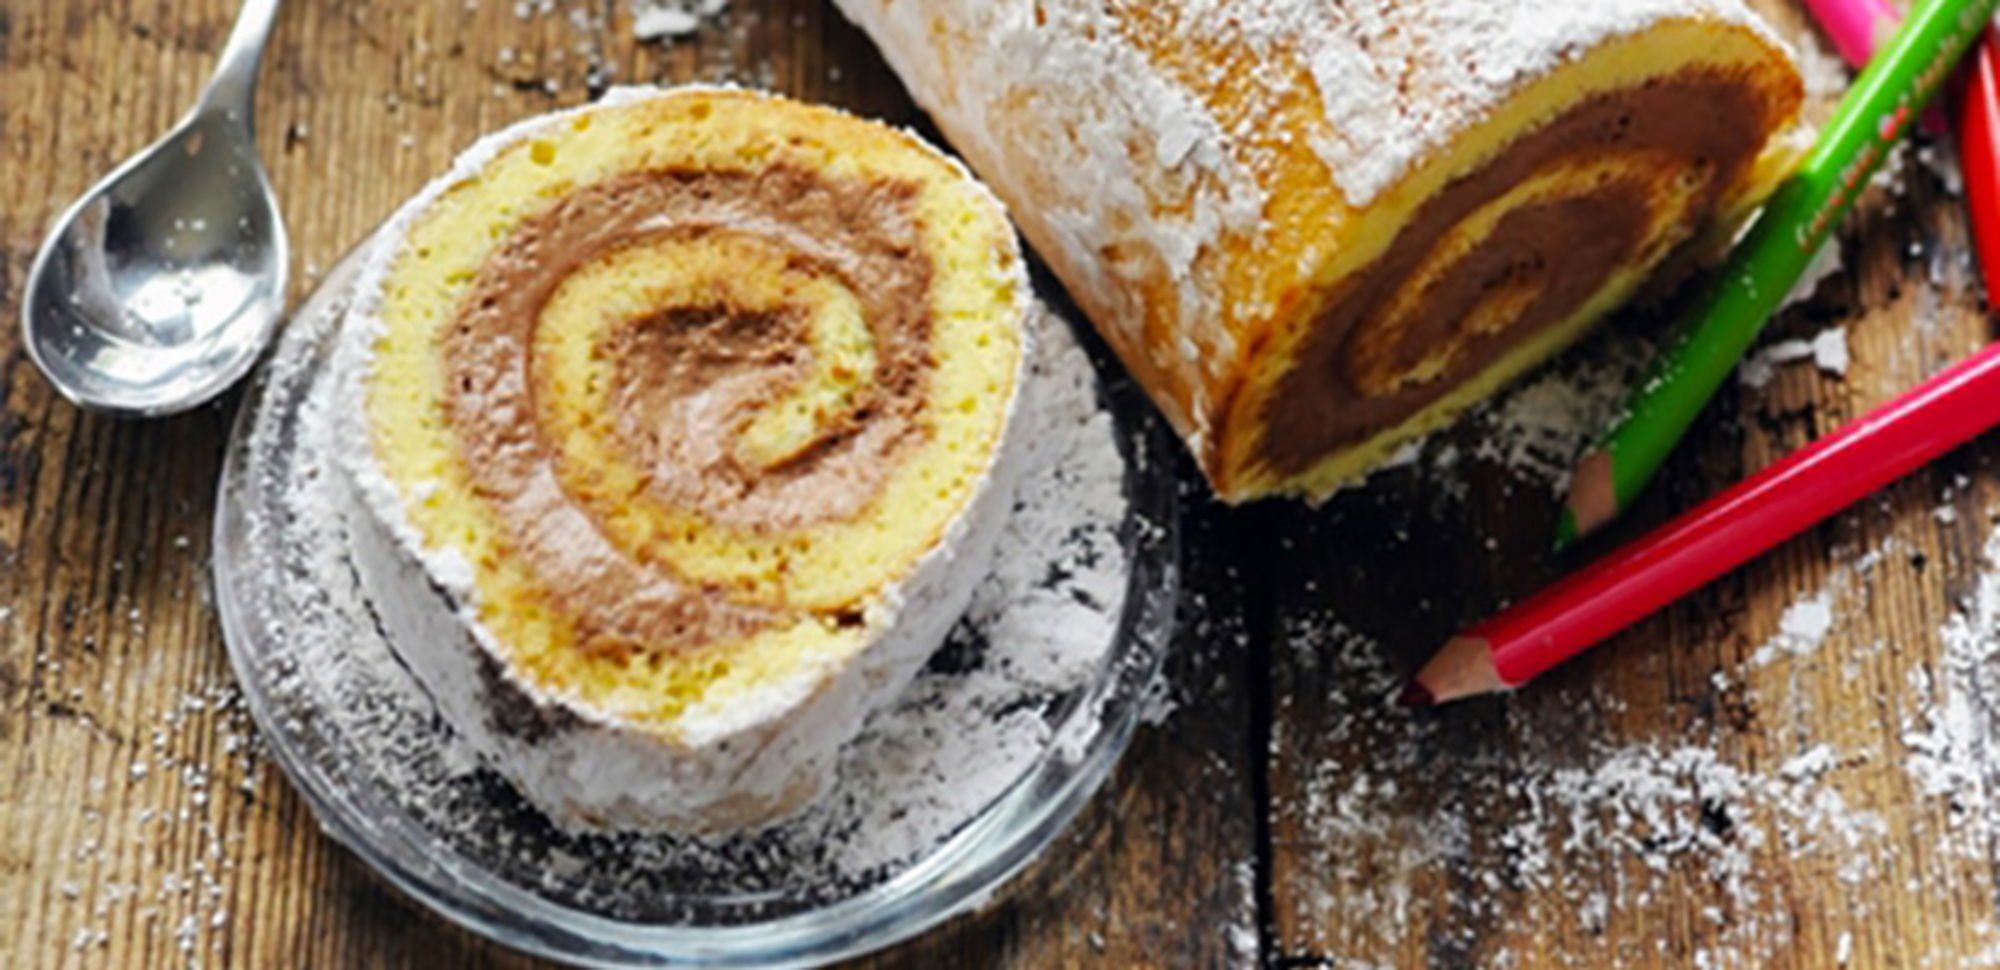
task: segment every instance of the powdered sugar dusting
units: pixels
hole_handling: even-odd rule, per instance
[[[982,174],[999,185],[1023,174],[1017,167],[992,164],[1031,150],[1044,170],[1075,174],[1062,182],[1037,181],[1034,192],[1012,193],[1015,200],[1033,200],[1053,237],[1039,242],[1071,252],[1069,265],[1105,276],[1142,272],[1139,266],[1104,265],[1094,257],[1110,245],[1158,258],[1179,299],[1178,314],[1191,320],[1219,314],[1214,266],[1198,261],[1224,233],[1256,230],[1268,200],[1251,175],[1234,158],[1235,141],[1196,93],[1166,77],[1127,36],[1117,15],[1100,3],[955,3],[934,18],[912,16],[894,4],[846,0],[840,7],[872,34],[926,108],[948,126],[958,149],[985,166]],[[1042,127],[1037,113],[1075,123]],[[1224,336],[1203,333],[1204,343]]]
[[[1853,78],[1852,72],[1831,47],[1816,31],[1808,31],[1796,38],[1793,48],[1809,103],[1830,104],[1844,93]]]
[[[1778,633],[1761,645],[1748,661],[1752,667],[1767,667],[1783,656],[1800,657],[1816,651],[1832,631],[1835,620],[1833,605],[1835,590],[1823,589],[1815,594],[1790,604],[1781,615]]]
[[[1935,567],[1900,533],[1963,521],[1972,476],[1961,476],[1886,537],[1872,531],[1890,504],[1862,508],[1826,528],[1835,536],[1872,535],[1860,546],[1837,544],[1818,580],[1797,589],[1756,628],[1734,621],[1676,620],[1669,642],[1603,662],[1624,668],[1623,687],[1645,682],[1631,667],[1660,671],[1672,688],[1614,690],[1568,676],[1535,685],[1536,696],[1413,718],[1389,702],[1420,658],[1385,615],[1360,625],[1361,610],[1304,606],[1273,635],[1283,650],[1272,751],[1278,950],[1334,967],[1435,963],[1502,967],[1771,966],[1817,956],[1833,965],[1878,966],[1891,954],[1910,967],[2000,967],[2000,920],[1948,914],[1910,918],[1908,908],[1989,894],[2000,840],[2000,568],[2000,531],[1988,541],[1986,575],[1948,587],[1962,597],[1935,637],[1896,637],[1884,603],[1905,598],[1910,574]],[[1413,470],[1389,484],[1465,504],[1468,458],[1498,466],[1519,483],[1561,482],[1567,462],[1643,368],[1649,349],[1640,339],[1612,331],[1425,444]],[[1767,346],[1772,367],[1794,360],[1839,376],[1850,365],[1845,325]],[[1929,927],[1899,941],[1870,934],[1891,905],[1903,911],[1893,925]],[[1714,669],[1687,671],[1689,638],[1703,639]],[[1409,502],[1406,497],[1348,497],[1356,510]],[[1761,583],[1757,567],[1730,582]]]
[[[1628,391],[1654,352],[1651,341],[1628,333],[1613,333],[1594,343],[1569,366],[1548,369],[1477,410],[1473,415],[1475,457],[1498,463],[1523,480],[1545,482],[1555,495],[1566,493],[1572,466],[1585,445],[1622,407]]]
[[[1748,27],[1782,50],[1791,50],[1738,0],[1599,0],[1565,9],[1563,16],[1547,16],[1544,7],[1518,0],[1432,0],[1419,4],[1382,2],[1326,3],[1313,0],[1175,0],[1179,23],[1198,23],[1267,55],[1282,51],[1303,63],[1316,88],[1325,124],[1311,144],[1351,206],[1365,207],[1434,152],[1483,119],[1526,83],[1578,58],[1595,46],[1674,20],[1699,18]]]
[[[1774,763],[1746,763],[1713,728],[1625,739],[1557,737],[1509,710],[1503,743],[1465,745],[1446,719],[1410,718],[1386,700],[1403,676],[1378,645],[1331,615],[1298,618],[1283,634],[1307,680],[1330,690],[1328,723],[1313,725],[1314,739],[1278,739],[1278,752],[1311,750],[1313,757],[1279,770],[1297,772],[1295,800],[1279,807],[1279,832],[1301,873],[1291,919],[1309,935],[1283,943],[1345,965],[1346,954],[1387,952],[1411,934],[1501,919],[1523,928],[1567,920],[1577,931],[1560,938],[1589,941],[1611,921],[1714,896],[1713,922],[1697,931],[1709,966],[1760,966],[1795,943],[1795,891],[1772,874],[1819,870],[1834,882],[1814,897],[1841,899],[1851,914],[1866,915],[1875,883],[1906,866],[1903,831],[1891,831],[1874,793],[1860,786],[1877,753],[1831,740],[1804,738]],[[1960,705],[1940,707],[1934,721],[1913,728],[1914,770],[1929,781],[1928,794],[1960,803],[1991,792],[1997,759],[1983,749],[1999,727]],[[1815,591],[1787,611],[1782,642],[1807,643],[1831,629],[1828,594]],[[1603,966],[1608,955],[1588,950],[1527,953],[1500,948],[1491,965]],[[1985,858],[2000,812],[1981,807],[1958,825],[1966,859]],[[1454,748],[1446,794],[1404,786],[1449,743]],[[1977,650],[1958,652],[2000,670],[2000,639],[1988,627]],[[1443,889],[1444,874],[1474,858],[1492,861],[1470,870],[1471,886]],[[2000,578],[1984,593],[2000,621]],[[1735,684],[1755,675],[1753,660],[1733,672]],[[1783,650],[1768,663],[1796,663],[1801,655]]]
[[[500,880],[562,905],[618,919],[696,923],[782,916],[864,891],[938,845],[1050,759],[1101,755],[1106,696],[1096,686],[1132,679],[1119,671],[1159,656],[1150,634],[1138,641],[1120,636],[1131,577],[1152,574],[1132,561],[1135,547],[1151,533],[1128,522],[1127,467],[1114,423],[1098,401],[1094,367],[1063,325],[1053,322],[1038,345],[1024,420],[1033,422],[1036,472],[1008,521],[996,569],[977,592],[967,620],[902,697],[876,715],[842,756],[839,782],[830,796],[798,819],[758,836],[721,841],[633,836],[574,836],[555,831],[467,753],[435,716],[430,702],[388,649],[348,562],[345,515],[327,441],[329,382],[321,372],[330,312],[307,310],[292,326],[270,372],[275,403],[261,410],[241,488],[259,493],[239,544],[285,560],[256,568],[277,578],[273,587],[250,587],[248,606],[225,603],[236,661],[277,749],[316,779],[336,771],[344,819],[397,818],[427,839],[421,854],[456,853]],[[1119,710],[1136,710],[1137,696],[1125,696]]]
[[[1293,25],[1311,69],[1330,127],[1314,145],[1351,204],[1364,207],[1426,157],[1498,107],[1522,85],[1610,40],[1642,31],[1670,19],[1703,17],[1749,26],[1778,43],[1748,9],[1732,0],[1602,0],[1566,7],[1562,16],[1550,16],[1538,5],[1477,0],[1447,0],[1417,4],[1367,3],[1332,4],[1282,0],[1263,0],[1263,18]]]
[[[1311,144],[1352,206],[1365,207],[1434,152],[1483,119],[1526,83],[1578,58],[1595,46],[1677,19],[1702,18],[1750,27],[1775,45],[1784,46],[1747,8],[1734,0],[1599,0],[1566,8],[1562,16],[1550,16],[1537,4],[1488,0],[1435,0],[1419,4],[1376,2],[1336,4],[1303,0],[1177,0],[1184,22],[1208,23],[1216,31],[1232,31],[1260,50],[1289,50],[1306,66],[1317,91],[1325,124]]]
[[[1822,372],[1830,376],[1844,377],[1851,361],[1846,328],[1841,325],[1823,330],[1809,339],[1784,340],[1764,346],[1744,359],[1738,370],[1739,381],[1745,386],[1754,389],[1764,389],[1773,380],[1779,367],[1790,363],[1810,360]]]
[[[1299,311],[1298,294],[1326,284],[1340,255],[1325,248],[1370,244],[1327,222],[1366,208],[1458,137],[1490,118],[1529,83],[1603,45],[1669,23],[1698,23],[1719,32],[1745,30],[1785,48],[1739,0],[1596,0],[1554,16],[1531,0],[1364,0],[1184,0],[1110,5],[1095,0],[954,0],[913,7],[893,0],[836,0],[841,10],[871,36],[913,95],[978,171],[1012,204],[1024,230],[1121,354],[1145,371],[1148,387],[1205,465],[1219,461],[1215,434],[1229,404],[1220,399],[1264,325]],[[1332,215],[1301,219],[1297,193],[1323,177]],[[1257,267],[1256,252],[1290,252]]]
[[[1534,686],[1538,698],[1413,717],[1390,703],[1411,663],[1327,606],[1293,614],[1275,634],[1284,649],[1273,752],[1281,952],[1306,953],[1335,967],[1409,951],[1409,940],[1454,941],[1478,956],[1470,965],[1591,967],[1642,964],[1756,968],[1805,952],[1869,966],[1896,952],[1912,966],[2000,967],[2000,923],[1941,918],[1938,925],[1957,940],[1868,941],[1857,935],[1896,900],[1954,899],[1989,886],[2000,831],[2000,594],[2000,530],[1986,544],[1988,567],[1932,641],[1890,643],[1871,634],[1879,606],[1924,560],[1894,534],[1859,548],[1837,546],[1821,581],[1800,590],[1738,651],[1724,650],[1712,675],[1643,699],[1563,677]],[[1624,717],[1627,703],[1692,707],[1706,714]],[[1687,664],[1650,651],[1618,657],[1619,666]],[[1848,704],[1842,691],[1870,682],[1881,691]],[[1839,716],[1813,710],[1815,699],[1843,699]],[[1606,949],[1653,938],[1662,950]],[[1963,478],[1944,493],[1948,504],[1971,485]],[[1676,928],[1635,933],[1635,922]],[[1310,717],[1292,708],[1309,696]]]
[[[1969,859],[1987,860],[2000,838],[2000,750],[2000,530],[1988,539],[1984,553],[1989,569],[1978,582],[1965,607],[1941,630],[1944,650],[1937,669],[1913,668],[1908,685],[1918,704],[1904,726],[1902,740],[1908,751],[1903,765],[1925,794],[1950,800],[1955,809],[1950,849]]]
[[[633,0],[633,35],[642,40],[676,38],[693,34],[701,25],[703,19],[720,14],[728,6],[728,0]]]
[[[121,743],[91,779],[80,802],[61,806],[77,814],[80,842],[59,856],[51,855],[46,878],[61,902],[49,915],[50,930],[64,929],[72,957],[88,963],[120,944],[136,939],[150,945],[153,965],[195,969],[228,965],[232,887],[249,852],[239,816],[270,791],[262,787],[262,748],[234,684],[203,680],[129,723],[138,729],[121,738],[79,707],[54,703],[28,716],[60,718]],[[43,667],[60,667],[58,659],[42,658]],[[125,812],[119,812],[115,799],[128,800]]]

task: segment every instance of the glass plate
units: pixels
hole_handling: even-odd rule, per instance
[[[631,834],[581,837],[559,832],[463,750],[394,654],[353,571],[338,503],[321,497],[344,485],[318,441],[323,374],[365,246],[346,257],[298,310],[247,394],[229,443],[216,524],[213,582],[230,659],[271,752],[331,835],[406,893],[453,921],[518,949],[583,965],[760,967],[821,964],[882,949],[986,903],[1067,825],[1105,781],[1130,738],[1169,643],[1179,576],[1174,440],[1099,347],[1071,378],[1089,409],[1105,409],[1123,466],[1095,463],[1122,480],[1122,511],[1071,500],[1065,467],[1050,467],[1026,488],[1016,515],[1071,516],[1077,527],[1057,536],[1003,540],[1011,565],[989,580],[972,612],[899,702],[877,715],[843,757],[840,782],[821,806],[771,832],[717,842]],[[1126,567],[1091,589],[1074,574],[1118,556]]]

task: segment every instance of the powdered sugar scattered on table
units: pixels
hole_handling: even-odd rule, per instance
[[[1834,589],[1824,589],[1815,594],[1791,603],[1781,615],[1778,632],[1759,647],[1751,656],[1749,662],[1752,667],[1767,667],[1782,657],[1801,657],[1816,651],[1826,640],[1834,625]]]
[[[227,941],[221,931],[233,917],[231,886],[245,857],[246,836],[237,818],[253,799],[271,794],[260,788],[262,748],[235,686],[225,680],[193,684],[167,705],[128,723],[142,728],[121,739],[80,709],[52,704],[41,716],[74,719],[90,730],[124,741],[90,784],[82,803],[66,807],[78,813],[83,841],[46,874],[65,908],[49,918],[69,923],[68,950],[86,963],[112,945],[114,936],[139,928],[139,938],[152,942],[153,965],[195,969],[228,965]],[[121,824],[109,800],[113,792],[138,803]],[[44,657],[44,668],[61,664]],[[162,854],[170,846],[186,850]]]
[[[1777,763],[1746,763],[1720,736],[1706,732],[1619,741],[1550,736],[1511,710],[1505,713],[1506,742],[1450,759],[1457,797],[1441,801],[1400,784],[1424,773],[1453,728],[1448,720],[1411,717],[1388,703],[1403,675],[1379,645],[1329,615],[1305,616],[1280,633],[1311,684],[1328,686],[1331,722],[1313,728],[1325,738],[1295,742],[1316,752],[1312,762],[1293,767],[1304,799],[1278,808],[1280,833],[1305,868],[1325,867],[1309,927],[1339,927],[1347,945],[1372,953],[1412,933],[1506,916],[1518,926],[1567,919],[1586,932],[1690,895],[1689,880],[1714,886],[1724,907],[1702,931],[1706,966],[1759,966],[1788,951],[1798,931],[1793,890],[1769,874],[1818,868],[1839,886],[1814,898],[1843,897],[1850,915],[1866,917],[1879,880],[1942,878],[1953,865],[1987,866],[2000,836],[2000,714],[2000,564],[1981,580],[1969,606],[1945,625],[1941,670],[1913,666],[1907,696],[1885,700],[1908,714],[1901,753],[1805,736]],[[1825,588],[1806,593],[1786,610],[1778,631],[1745,661],[1718,675],[1721,698],[1793,674],[1788,665],[1835,662],[1816,652],[1829,637],[1839,637],[1838,602],[1867,593],[1879,561],[1864,556]],[[1879,810],[1882,780],[1862,781],[1883,758],[1900,759],[1914,793],[1930,801],[1938,831],[1891,831]],[[1450,863],[1475,854],[1507,863],[1480,872],[1452,896],[1453,914],[1435,913],[1432,887]],[[1496,964],[1602,966],[1603,953],[1543,953],[1533,959],[1502,951]],[[1945,851],[1914,869],[1904,840],[1941,837]],[[1342,963],[1343,939],[1312,938],[1285,942]],[[1983,922],[1972,929],[2000,955],[2000,930]],[[1845,660],[1868,659],[1869,648],[1854,644]],[[1764,861],[1775,853],[1793,860],[1781,869]],[[1508,899],[1517,890],[1530,901],[1525,912]],[[2000,531],[1986,551],[2000,561]],[[1543,912],[1545,898],[1568,902]],[[1595,696],[1584,707],[1617,703]]]
[[[1937,671],[1913,667],[1908,685],[1917,702],[1914,713],[1906,718],[1902,740],[1908,751],[1903,765],[1926,795],[1948,799],[1954,809],[1950,850],[1969,859],[1989,860],[2000,835],[2000,684],[2000,531],[1993,533],[1984,551],[1986,569],[1965,607],[1942,629],[1944,652]]]
[[[700,27],[703,20],[720,14],[728,5],[729,0],[633,0],[633,35],[642,40],[683,37],[692,34]]]
[[[1273,635],[1285,653],[1272,748],[1276,812],[1281,910],[1279,952],[1308,953],[1337,967],[1399,951],[1413,939],[1454,940],[1482,955],[1479,965],[1596,967],[1625,963],[1757,968],[1794,953],[1841,953],[1859,965],[1899,952],[1915,967],[2000,967],[2000,920],[1940,921],[1974,943],[1975,957],[1934,941],[1860,941],[1856,936],[1890,900],[1924,899],[1929,885],[1988,886],[2000,836],[2000,530],[1985,547],[1986,568],[1927,644],[1887,642],[1871,631],[1880,600],[1925,562],[1895,533],[1836,550],[1819,582],[1794,592],[1767,629],[1746,631],[1740,648],[1684,692],[1638,700],[1588,686],[1536,685],[1545,702],[1496,705],[1489,714],[1412,716],[1390,702],[1412,669],[1408,643],[1390,649],[1328,607],[1296,613]],[[1474,431],[1436,437],[1394,484],[1450,502],[1466,502],[1467,459],[1497,464],[1506,479],[1532,488],[1561,480],[1560,460],[1598,423],[1594,415],[1633,378],[1643,341],[1606,333],[1567,360],[1473,415]],[[1632,921],[1674,921],[1685,912],[1697,923],[1670,936],[1699,948],[1671,953],[1594,950],[1592,940],[1633,940]],[[1698,717],[1646,716],[1683,727],[1621,732],[1625,704],[1675,703],[1715,710]],[[1812,714],[1813,699],[1871,682],[1887,689],[1855,700],[1852,731]],[[1966,516],[1970,479],[1959,478],[1938,499],[1953,522]],[[1610,664],[1683,663],[1646,653],[1609,660]],[[1286,713],[1309,695],[1313,718]],[[1823,876],[1810,890],[1791,880]]]
[[[1821,331],[1810,339],[1790,339],[1765,345],[1747,357],[1739,367],[1738,376],[1741,383],[1753,389],[1764,389],[1774,379],[1778,367],[1794,362],[1811,360],[1820,371],[1830,376],[1844,377],[1851,362],[1846,329],[1840,325]]]
[[[1474,456],[1501,464],[1521,479],[1547,482],[1552,495],[1567,493],[1570,469],[1591,436],[1612,420],[1655,349],[1652,343],[1641,336],[1614,333],[1590,348],[1596,353],[1575,358],[1570,366],[1547,370],[1477,410],[1471,419],[1479,430]]]

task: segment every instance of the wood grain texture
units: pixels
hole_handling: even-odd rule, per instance
[[[214,485],[234,400],[162,423],[118,423],[79,413],[54,396],[24,356],[14,329],[22,280],[49,219],[104,171],[166,129],[198,90],[235,12],[229,0],[0,0],[0,472],[0,967],[524,967],[538,964],[447,925],[388,888],[324,836],[275,768],[260,763],[234,690],[205,586]],[[295,297],[474,137],[522,117],[589,100],[611,83],[696,80],[760,85],[911,125],[922,121],[864,39],[819,0],[738,0],[728,18],[672,45],[634,43],[622,2],[515,3],[510,0],[295,0],[283,11],[260,84],[259,140],[293,236]],[[1168,724],[1145,731],[1119,775],[1063,844],[1021,880],[1008,900],[867,966],[1225,966],[1255,957],[1253,762],[1240,613],[1225,593],[1209,592],[1189,636],[1230,636],[1232,650],[1179,650],[1184,682],[1200,681]],[[1219,540],[1195,518],[1195,584],[1226,589]]]
[[[2000,442],[1979,442],[1662,615],[1530,692],[1410,720],[1385,708],[1383,692],[1458,624],[1539,586],[1565,566],[1544,554],[1553,503],[1544,483],[1482,458],[1477,423],[1434,442],[1428,458],[1314,511],[1280,504],[1230,512],[1189,494],[1187,583],[1170,718],[1142,733],[1117,776],[1066,838],[995,907],[862,965],[874,967],[1769,965],[1954,966],[1995,953],[1993,846],[1966,844],[1965,807],[1922,792],[1905,767],[1908,732],[1924,715],[1910,672],[1937,668],[1941,626],[1969,593],[2000,497],[1991,480]],[[102,172],[166,128],[199,87],[235,9],[228,0],[0,0],[0,797],[0,967],[525,967],[537,965],[445,924],[391,891],[325,837],[276,771],[261,761],[233,688],[206,588],[212,492],[234,400],[171,421],[121,424],[78,413],[53,396],[23,356],[13,327],[23,276],[49,218]],[[635,44],[618,0],[517,4],[512,0],[294,0],[283,13],[261,84],[260,139],[293,234],[297,293],[478,134],[629,81],[734,81],[774,88],[902,123],[923,123],[866,43],[820,0],[740,0],[723,23],[675,44]],[[1617,537],[1626,537],[1905,388],[1986,338],[1958,203],[1919,167],[1901,196],[1875,195],[1841,235],[1847,272],[1776,324],[1779,338],[1846,326],[1855,360],[1844,379],[1789,365],[1765,389],[1732,389]],[[1823,743],[1842,755],[1813,779],[1880,827],[1815,826],[1776,792],[1713,791],[1646,826],[1553,813],[1543,801],[1603,772],[1610,752],[1708,752],[1703,783],[1762,778]],[[1841,619],[1816,653],[1756,663],[1789,606],[1826,595]],[[1585,824],[1635,839],[1563,840]],[[1765,6],[1797,37],[1798,11],[1774,2]],[[1438,448],[1470,456],[1440,470]]]

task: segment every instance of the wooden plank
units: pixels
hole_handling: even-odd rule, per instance
[[[54,397],[24,357],[11,322],[0,330],[0,961],[10,966],[146,966],[509,967],[534,965],[419,911],[328,841],[276,771],[260,762],[234,692],[205,590],[212,494],[232,403],[165,422],[118,423],[80,414]],[[761,84],[905,123],[921,121],[867,44],[820,0],[738,0],[731,15],[692,38],[665,46],[634,44],[623,3],[516,4],[508,0],[335,3],[288,3],[268,56],[260,97],[260,141],[292,231],[296,295],[477,135],[529,114],[583,102],[612,82],[709,80]],[[1224,965],[1255,957],[1255,817],[1244,621],[1227,585],[1234,558],[1210,515],[1196,517],[1193,585],[1208,589],[1177,659],[1186,691],[1173,718],[1144,734],[1107,793],[1009,901],[871,966],[932,966],[945,957],[991,966]],[[17,319],[20,282],[48,220],[99,174],[166,128],[196,93],[235,11],[229,0],[52,0],[0,9],[0,321]]]
[[[1566,567],[1546,554],[1555,494],[1544,462],[1496,429],[1543,423],[1576,401],[1550,380],[1530,399],[1448,434],[1417,462],[1315,512],[1290,509],[1278,531],[1311,555],[1281,557],[1264,581],[1278,592],[1274,743],[1270,759],[1274,944],[1280,966],[1986,966],[1995,961],[1993,827],[1985,809],[1987,713],[1942,706],[1946,695],[1986,699],[1967,686],[1966,641],[1954,649],[1942,630],[1973,592],[1999,497],[1990,483],[2000,444],[1990,436],[1667,611],[1522,693],[1413,717],[1391,707],[1393,689],[1455,628],[1544,584]],[[1807,339],[1843,327],[1854,359],[1842,378],[1803,362],[1779,367],[1768,386],[1730,388],[1619,534],[1585,552],[1601,552],[1891,396],[1986,340],[1961,207],[1933,170],[1911,159],[1894,194],[1875,192],[1841,236],[1846,272],[1778,321],[1773,338]],[[1586,370],[1620,341],[1608,337],[1565,365]],[[1495,443],[1512,462],[1477,457]]]

